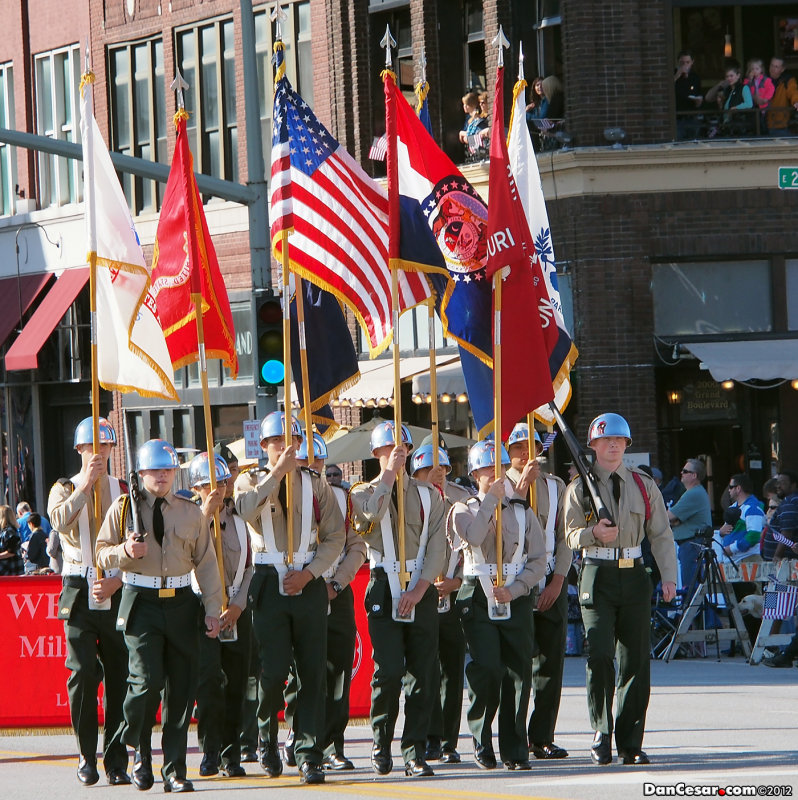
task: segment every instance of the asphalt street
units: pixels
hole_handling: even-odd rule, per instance
[[[683,785],[681,794],[721,795],[711,787],[724,788],[726,796],[791,796],[798,791],[798,669],[772,669],[748,666],[742,659],[729,657],[652,662],[652,694],[644,746],[653,763],[646,767],[628,767],[617,762],[605,767],[594,766],[588,757],[591,740],[584,688],[584,658],[567,658],[557,742],[571,753],[562,761],[534,761],[530,772],[484,771],[475,766],[470,736],[460,735],[461,765],[433,765],[436,777],[424,779],[404,778],[397,741],[394,746],[394,773],[377,777],[370,768],[370,729],[363,723],[349,725],[346,754],[355,762],[356,771],[329,775],[323,787],[301,786],[295,769],[288,769],[280,779],[268,779],[257,764],[247,764],[248,777],[234,780],[223,778],[199,779],[200,758],[194,730],[189,736],[189,776],[207,800],[230,798],[235,789],[246,800],[267,791],[274,800],[308,795],[365,800],[373,798],[408,798],[412,800],[570,798],[581,800],[661,796],[662,788]],[[133,787],[108,787],[103,774],[95,787],[85,788],[75,778],[77,759],[74,737],[65,731],[3,731],[0,739],[0,795],[7,800],[131,799],[142,795]],[[149,795],[163,795],[159,776]],[[160,766],[160,749],[153,755],[156,773]],[[153,742],[157,748],[160,737],[156,732]]]

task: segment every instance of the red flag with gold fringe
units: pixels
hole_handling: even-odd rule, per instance
[[[178,368],[200,360],[195,309],[193,294],[201,296],[206,358],[220,358],[234,377],[239,373],[232,316],[226,288],[221,273],[193,172],[193,159],[188,142],[186,128],[187,113],[183,111],[176,114],[177,141],[156,235],[152,269],[152,285],[148,302],[154,300],[173,366]]]

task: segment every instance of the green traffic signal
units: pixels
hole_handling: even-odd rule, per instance
[[[260,386],[266,388],[268,394],[276,394],[278,386],[283,385],[285,376],[285,367],[283,359],[283,314],[280,299],[270,295],[256,301],[258,364],[257,372]]]

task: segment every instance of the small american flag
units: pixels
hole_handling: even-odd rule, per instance
[[[777,619],[782,620],[790,618],[794,614],[798,598],[798,586],[794,585],[775,583],[772,589],[766,590],[764,594],[763,613],[763,619]]]
[[[487,143],[490,133],[486,128],[482,130],[478,130],[475,134],[467,136],[467,140],[469,152],[473,154],[487,147]]]
[[[546,452],[551,446],[555,439],[557,435],[556,431],[548,433],[544,436],[542,441],[543,451]]]
[[[380,137],[376,137],[374,138],[368,155],[369,159],[376,161],[385,161],[387,150],[387,134],[384,134]]]
[[[789,538],[783,534],[771,528],[770,530],[773,540],[778,543],[791,547],[793,546],[794,542]]]

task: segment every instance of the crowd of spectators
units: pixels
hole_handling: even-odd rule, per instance
[[[28,503],[23,501],[17,505],[16,512],[8,505],[0,505],[0,576],[11,576],[60,572],[57,559],[53,561],[51,554],[52,541],[58,542],[58,535],[54,536],[49,522],[45,516],[33,511]]]
[[[677,139],[722,138],[745,138],[762,135],[775,136],[790,136],[798,132],[798,84],[795,77],[785,70],[785,60],[776,56],[770,59],[767,74],[762,58],[752,58],[747,63],[744,75],[740,63],[734,59],[727,59],[724,77],[704,92],[700,76],[695,72],[693,53],[683,49],[678,55],[674,75]]]

